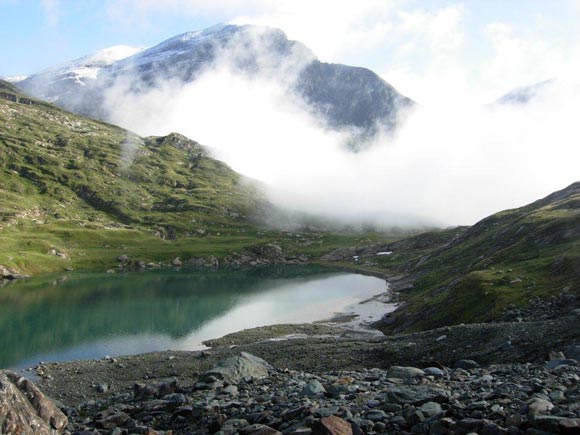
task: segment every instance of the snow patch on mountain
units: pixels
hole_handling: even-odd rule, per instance
[[[86,84],[84,79],[96,79],[100,70],[128,57],[132,56],[144,50],[142,47],[134,47],[121,45],[105,48],[94,53],[54,67],[49,68],[39,73],[39,75],[44,74],[56,75],[61,79],[72,79],[82,85]]]
[[[16,76],[12,76],[0,77],[0,79],[13,84],[16,84],[28,78],[30,76],[24,75],[14,75]]]

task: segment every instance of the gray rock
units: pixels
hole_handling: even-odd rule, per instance
[[[558,368],[556,367],[565,366],[577,366],[579,362],[573,359],[554,359],[546,363],[546,369],[551,370]]]
[[[446,375],[446,372],[443,370],[439,368],[435,367],[430,367],[423,369],[424,372],[427,376],[442,377]]]
[[[480,367],[480,365],[476,362],[472,360],[467,359],[463,359],[458,361],[454,364],[454,368],[466,370],[469,370],[474,369]]]
[[[537,417],[535,416],[546,414],[550,412],[554,407],[554,406],[550,401],[537,397],[528,400],[528,415],[532,418]]]
[[[374,422],[382,421],[386,419],[387,415],[384,411],[376,409],[372,409],[374,410],[367,411],[365,414],[365,418]]]
[[[386,394],[388,401],[400,404],[407,404],[420,405],[427,402],[445,402],[449,400],[450,395],[448,391],[443,389],[425,386],[414,386],[410,387],[391,387]]]
[[[209,377],[214,376],[232,384],[236,384],[244,378],[255,378],[260,379],[268,377],[273,368],[270,364],[260,358],[242,351],[241,356],[236,356],[220,362],[211,369],[203,374],[200,378],[202,382],[206,382]]]
[[[327,392],[331,397],[336,398],[340,397],[341,395],[345,395],[354,393],[358,391],[358,387],[356,385],[348,384],[333,384],[327,387]]]
[[[423,370],[413,367],[392,366],[388,370],[387,375],[389,378],[408,379],[416,378],[425,376],[425,372]]]
[[[427,402],[422,405],[421,405],[419,409],[423,415],[427,418],[433,417],[434,416],[443,412],[443,410],[440,404],[435,402]]]
[[[237,386],[233,385],[228,385],[228,386],[223,388],[223,392],[232,396],[237,396],[238,394],[238,390]]]
[[[326,390],[322,384],[317,380],[312,380],[306,384],[299,394],[300,396],[305,397],[309,397],[321,395],[326,393]]]
[[[415,410],[410,412],[405,415],[405,419],[408,425],[412,427],[424,421],[425,417],[422,412],[418,410]]]

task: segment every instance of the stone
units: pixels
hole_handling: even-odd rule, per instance
[[[329,416],[315,422],[312,427],[312,431],[313,435],[353,435],[351,424],[340,418],[335,416]]]
[[[372,409],[374,410],[367,411],[365,414],[365,418],[374,422],[381,421],[385,420],[387,417],[386,413],[384,411],[376,409]]]
[[[327,387],[327,392],[331,397],[336,398],[340,397],[342,395],[346,395],[356,393],[358,389],[357,385],[343,384],[339,384],[335,383]]]
[[[260,358],[245,352],[241,352],[240,356],[236,356],[220,362],[210,370],[201,375],[200,380],[204,383],[208,377],[213,376],[222,379],[227,382],[235,385],[245,378],[253,378],[260,379],[268,377],[273,368],[270,364]]]
[[[537,416],[549,413],[555,406],[549,401],[541,398],[536,397],[528,400],[528,415],[533,418]]]
[[[110,430],[116,427],[122,426],[126,424],[130,420],[130,416],[123,412],[117,412],[119,413],[114,413],[110,415],[103,416],[103,418],[96,420],[97,426],[103,429]]]
[[[398,413],[401,412],[402,408],[403,407],[399,404],[389,403],[385,403],[381,408],[386,412]]]
[[[29,434],[42,435],[52,435],[62,433],[68,424],[68,419],[53,402],[40,391],[32,382],[9,371],[0,371],[0,432],[13,435],[25,435]]]
[[[299,395],[303,397],[311,397],[325,394],[326,390],[322,384],[317,380],[313,380],[308,382],[300,392]]]
[[[238,390],[237,386],[233,385],[228,385],[228,386],[223,388],[222,391],[223,393],[228,394],[232,396],[237,396],[238,394]]]
[[[412,426],[411,427],[423,422],[425,419],[425,417],[422,412],[418,410],[414,410],[414,411],[408,413],[405,417],[406,422],[408,426]]]
[[[450,395],[448,391],[443,389],[424,386],[414,386],[412,387],[392,387],[386,392],[387,398],[389,402],[397,403],[403,405],[405,404],[420,405],[427,402],[439,402],[439,403],[448,401]]]
[[[546,369],[551,370],[555,369],[561,366],[577,366],[579,362],[573,359],[553,359],[546,363]]]
[[[393,366],[388,369],[387,375],[389,378],[408,379],[416,378],[425,376],[425,372],[423,370],[413,367],[409,367]]]
[[[422,405],[421,405],[419,409],[423,415],[427,418],[429,418],[439,414],[443,412],[443,410],[440,404],[435,402],[427,402]]]
[[[424,369],[423,368],[424,373],[428,376],[440,377],[444,377],[446,373],[445,371],[437,367],[429,367]]]
[[[463,360],[459,360],[454,364],[454,368],[458,369],[469,370],[481,367],[478,363],[472,360],[466,359],[461,359]]]

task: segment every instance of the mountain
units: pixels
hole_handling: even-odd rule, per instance
[[[151,267],[186,264],[198,267],[234,266],[246,264],[299,263],[341,246],[349,245],[360,236],[356,234],[333,234],[311,231],[301,234],[279,231],[264,223],[269,218],[289,219],[291,215],[275,208],[265,199],[259,184],[240,175],[224,163],[212,158],[208,148],[175,132],[166,136],[141,137],[119,127],[73,114],[54,105],[25,95],[11,83],[0,80],[0,247],[0,286],[6,284],[5,277],[61,271],[69,268],[106,270],[110,268]],[[377,234],[379,241],[393,238]],[[293,224],[303,217],[294,217]]]
[[[523,86],[515,89],[507,93],[491,104],[520,106],[524,106],[531,103],[538,102],[543,102],[547,101],[551,103],[569,103],[577,101],[580,96],[580,84],[575,80],[565,80],[561,78],[554,78],[527,86]]]
[[[547,318],[561,304],[566,310],[578,302],[580,293],[580,181],[566,188],[524,207],[495,214],[466,229],[462,228],[449,232],[442,245],[435,244],[402,264],[398,270],[412,277],[413,283],[403,294],[405,301],[399,309],[381,322],[381,328],[386,332],[415,331],[456,324],[507,319],[510,313],[524,313],[529,309],[537,319]],[[407,239],[386,247],[394,252],[405,254],[413,244]],[[417,236],[423,240],[430,239],[425,235]]]
[[[518,105],[522,105],[527,104],[544,94],[556,84],[556,79],[550,79],[527,86],[523,86],[515,89],[505,94],[495,101],[494,104],[509,105],[507,104]]]
[[[363,142],[382,131],[393,132],[402,111],[415,104],[369,69],[320,62],[310,49],[299,42],[289,40],[281,30],[266,27],[226,25],[222,24],[203,30],[181,34],[150,48],[131,54],[131,48],[111,49],[33,75],[16,84],[33,96],[49,100],[62,107],[80,114],[105,120],[109,119],[105,97],[108,90],[122,83],[126,92],[139,93],[146,92],[159,84],[172,80],[191,82],[213,68],[223,67],[235,73],[250,77],[262,77],[272,79],[284,85],[289,99],[297,96],[305,103],[308,110],[317,116],[327,128],[344,130],[352,133],[353,142]]]
[[[138,48],[120,45],[107,48],[90,55],[47,69],[30,76],[24,76],[19,81],[17,77],[12,78],[10,82],[17,85],[27,93],[41,100],[51,102],[73,111],[90,115],[89,104],[85,100],[87,91],[93,87],[101,71],[109,67],[116,62],[140,52],[143,48]]]
[[[215,255],[226,247],[226,240],[250,239],[243,233],[254,234],[252,219],[267,204],[256,186],[223,163],[210,157],[205,147],[181,135],[142,138],[121,128],[75,115],[50,104],[23,95],[11,84],[0,81],[0,243],[3,248],[0,254],[0,263],[33,272],[54,269],[54,263],[62,262],[62,267],[70,266],[68,259],[91,266],[89,258],[94,254],[115,258],[131,246],[154,256],[170,250],[174,256],[187,249],[187,243],[191,243],[194,249]],[[171,240],[187,240],[179,246],[166,245]]]

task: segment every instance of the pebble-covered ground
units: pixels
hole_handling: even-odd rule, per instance
[[[572,310],[561,318],[536,321],[462,325],[417,333],[385,337],[352,335],[325,325],[279,325],[240,332],[212,342],[212,349],[204,352],[162,352],[126,357],[39,365],[36,369],[43,391],[60,402],[69,417],[71,434],[200,434],[207,433],[251,435],[286,434],[328,434],[423,433],[427,434],[580,433],[580,315]],[[243,351],[269,361],[256,373],[251,371],[235,377],[216,371],[216,367],[232,365]],[[270,341],[288,334],[300,336],[292,340]]]
[[[79,434],[203,434],[207,433],[259,435],[276,434],[373,434],[377,433],[458,434],[580,433],[580,369],[576,360],[566,359],[560,354],[552,354],[552,361],[542,364],[502,364],[483,367],[471,360],[459,360],[454,368],[440,367],[419,368],[394,366],[387,369],[370,369],[313,374],[301,371],[275,369],[258,360],[257,373],[230,359],[221,364],[227,369],[201,374],[194,385],[181,385],[178,377],[153,384],[137,383],[131,393],[116,394],[102,400],[92,401],[65,409],[71,423],[71,432]],[[233,367],[239,376],[229,377],[227,371]]]

